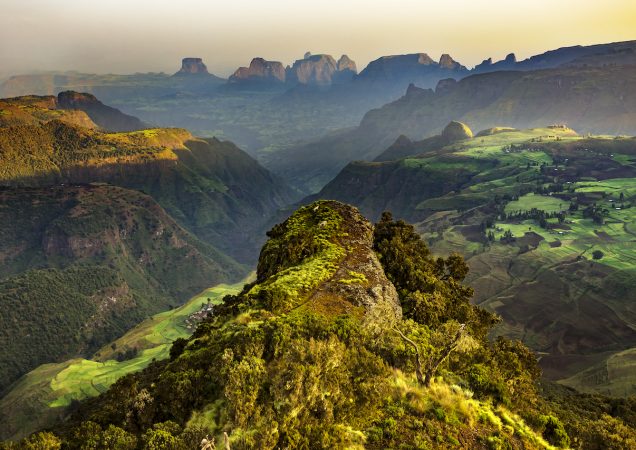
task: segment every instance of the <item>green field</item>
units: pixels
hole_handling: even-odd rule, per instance
[[[97,360],[78,359],[58,373],[51,381],[50,386],[53,400],[48,403],[50,407],[66,406],[74,399],[78,400],[104,392],[107,388],[119,378],[129,373],[143,369],[153,360],[159,360],[168,357],[170,346],[175,339],[188,337],[194,331],[186,329],[185,320],[190,314],[198,311],[209,298],[212,304],[220,304],[225,295],[239,292],[246,280],[232,285],[222,284],[206,290],[194,297],[181,307],[155,315],[139,325],[114,342],[116,350],[135,348],[142,351],[136,358],[121,362],[107,358],[113,355],[113,346],[107,346],[96,354]]]
[[[220,303],[225,295],[236,293],[254,276],[253,275],[233,285],[221,284],[205,290],[194,297],[181,307],[155,315],[140,324],[113,343],[118,351],[135,347],[139,352],[135,358],[119,362],[113,359],[115,352],[112,346],[106,346],[98,352],[93,360],[75,359],[59,363],[41,365],[21,378],[0,401],[0,415],[3,419],[3,433],[11,437],[16,437],[45,426],[64,413],[64,407],[70,404],[72,400],[79,400],[100,394],[122,376],[145,368],[150,362],[168,357],[171,344],[175,339],[188,337],[194,330],[188,330],[184,321],[189,315],[201,309],[202,304],[207,303],[208,299],[214,304]]]
[[[542,210],[549,213],[552,212],[559,212],[567,209],[569,204],[568,202],[551,196],[538,195],[531,193],[521,197],[517,200],[508,203],[505,208],[505,213],[510,213],[520,211],[529,211],[533,209]]]

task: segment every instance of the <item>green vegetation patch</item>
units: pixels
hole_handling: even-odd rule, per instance
[[[264,247],[259,265],[259,278],[263,279],[266,274],[271,276],[253,287],[248,294],[253,297],[264,295],[273,310],[287,310],[299,305],[304,297],[314,288],[334,275],[342,258],[346,255],[346,251],[338,242],[342,218],[338,213],[322,201],[300,209],[285,222],[275,227],[270,233],[271,238]]]
[[[505,207],[505,212],[508,213],[520,211],[529,211],[533,209],[541,210],[548,213],[553,212],[559,212],[567,209],[570,204],[566,201],[552,196],[538,195],[533,193],[529,193],[521,197],[517,200],[509,202]]]

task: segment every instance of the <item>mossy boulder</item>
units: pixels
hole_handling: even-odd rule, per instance
[[[442,136],[447,143],[453,143],[461,140],[473,138],[472,130],[465,124],[461,122],[456,121],[452,121],[443,129]]]

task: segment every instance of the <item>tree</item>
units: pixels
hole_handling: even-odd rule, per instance
[[[474,290],[462,283],[468,273],[468,266],[460,255],[454,253],[447,258],[434,258],[427,246],[412,226],[401,220],[394,221],[391,213],[385,212],[374,228],[374,249],[377,253],[386,275],[395,286],[398,292],[405,317],[432,328],[438,328],[443,324],[451,320],[464,324],[476,335],[483,337],[497,320],[495,316],[469,303]]]
[[[49,432],[39,432],[23,440],[19,448],[27,450],[57,450],[61,449],[62,442],[58,437],[53,434]]]
[[[601,250],[595,250],[594,252],[593,250],[592,256],[594,260],[599,260],[603,258],[604,254]]]

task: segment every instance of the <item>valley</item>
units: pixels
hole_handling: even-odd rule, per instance
[[[153,315],[95,353],[92,359],[73,359],[60,363],[45,364],[28,373],[15,383],[0,401],[0,418],[3,425],[0,434],[0,439],[16,439],[42,428],[50,426],[69,413],[69,407],[74,402],[98,395],[106,390],[117,380],[126,375],[143,369],[153,361],[158,361],[169,357],[170,348],[175,340],[189,337],[194,330],[191,324],[200,311],[205,311],[211,306],[221,304],[223,296],[238,292],[249,279],[232,285],[222,284],[205,290],[191,298],[183,306]]]

